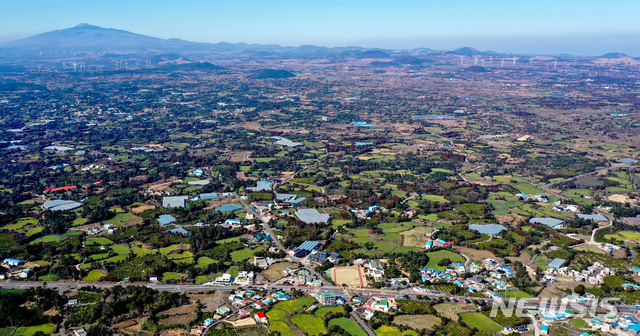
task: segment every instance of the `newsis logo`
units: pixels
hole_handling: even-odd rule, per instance
[[[518,300],[511,300],[506,303],[500,298],[494,300],[491,312],[489,317],[497,317],[500,309],[505,317],[526,317],[530,315],[530,311],[548,312],[550,314],[559,313],[563,314],[567,311],[571,311],[574,317],[582,318],[588,315],[592,317],[596,317],[596,312],[601,312],[606,311],[610,314],[617,314],[617,309],[614,305],[621,300],[618,298],[604,298],[601,300],[594,298],[591,302],[586,304],[555,298],[548,299],[548,298],[537,299],[533,298],[526,298]]]

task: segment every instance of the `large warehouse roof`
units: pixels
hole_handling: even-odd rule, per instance
[[[577,217],[583,219],[597,221],[608,221],[608,220],[605,216],[601,215],[593,215],[577,214]]]
[[[536,224],[540,224],[553,228],[561,225],[564,224],[564,221],[558,219],[552,218],[533,218],[528,221],[531,223]]]
[[[488,224],[484,225],[478,224],[471,224],[468,229],[477,231],[481,234],[497,235],[501,232],[507,230],[507,228],[501,225],[497,224]]]
[[[215,208],[215,211],[224,212],[231,212],[236,211],[242,209],[242,206],[241,206],[231,203],[232,204],[227,204],[217,208]]]
[[[315,209],[299,209],[295,214],[298,218],[304,222],[309,224],[314,223],[328,223],[329,219],[330,219],[330,215],[326,214],[321,214]]]
[[[59,211],[70,210],[78,208],[82,206],[83,204],[79,202],[68,200],[52,200],[54,201],[49,201],[44,203],[43,206],[46,209],[52,211]]]
[[[165,226],[177,221],[173,216],[166,214],[164,214],[159,216],[158,221],[161,225]]]
[[[163,207],[166,208],[181,208],[185,206],[185,201],[190,197],[186,196],[177,196],[173,197],[164,197],[163,200]]]

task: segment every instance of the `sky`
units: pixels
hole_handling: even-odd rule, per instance
[[[358,46],[371,48],[410,49],[422,47],[440,50],[447,50],[468,46],[481,50],[536,54],[571,54],[598,55],[608,52],[621,52],[640,57],[640,0],[524,0],[386,0],[269,0],[199,0],[179,1],[157,0],[19,0],[0,0],[0,42],[21,38],[52,30],[72,27],[82,22],[108,28],[115,28],[162,38],[178,38],[199,42],[239,42],[293,46],[310,44],[329,47],[342,46]]]

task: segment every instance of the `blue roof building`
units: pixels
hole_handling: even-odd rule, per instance
[[[272,191],[273,186],[272,181],[268,180],[264,180],[257,182],[257,187],[247,187],[246,189],[254,192],[267,191]]]
[[[243,208],[241,206],[231,203],[232,204],[227,204],[214,209],[215,211],[224,212],[234,212]]]
[[[166,226],[178,221],[174,218],[174,217],[168,214],[162,214],[164,215],[160,215],[158,219],[157,219],[160,224],[161,225]]]
[[[181,226],[179,228],[175,228],[171,230],[167,231],[174,234],[181,234],[185,236],[189,236],[190,234],[190,232],[186,230]]]
[[[311,251],[315,250],[322,246],[322,244],[318,242],[314,241],[305,241],[297,248],[301,250],[306,250]]]
[[[506,231],[508,229],[502,225],[496,224],[488,224],[484,225],[476,224],[472,224],[470,225],[469,226],[469,230],[473,230],[477,231],[481,234],[495,235],[499,235],[502,231]]]
[[[200,198],[204,200],[208,200],[215,199],[219,198],[221,196],[217,193],[202,193],[204,194],[200,194]]]

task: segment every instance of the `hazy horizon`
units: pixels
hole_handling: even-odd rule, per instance
[[[65,1],[57,0],[43,1],[27,1],[2,4],[5,19],[0,24],[0,43],[54,30],[68,28],[84,23],[162,38],[176,38],[196,42],[219,43],[278,44],[284,46],[314,45],[330,47],[360,46],[367,48],[401,49],[428,48],[440,50],[449,50],[467,46],[482,50],[491,50],[504,53],[600,55],[610,52],[620,52],[640,57],[640,21],[636,20],[635,13],[640,12],[640,3],[625,0],[611,0],[604,7],[600,2],[570,0],[559,2],[544,0],[533,3],[518,3],[500,0],[488,0],[482,3],[460,0],[443,3],[430,1],[398,1],[393,3],[357,0],[346,3],[333,0],[324,2],[314,1],[302,3],[282,0],[267,3],[251,0],[220,3],[195,0],[187,5],[164,1],[148,2],[115,0],[108,3],[73,0]]]

